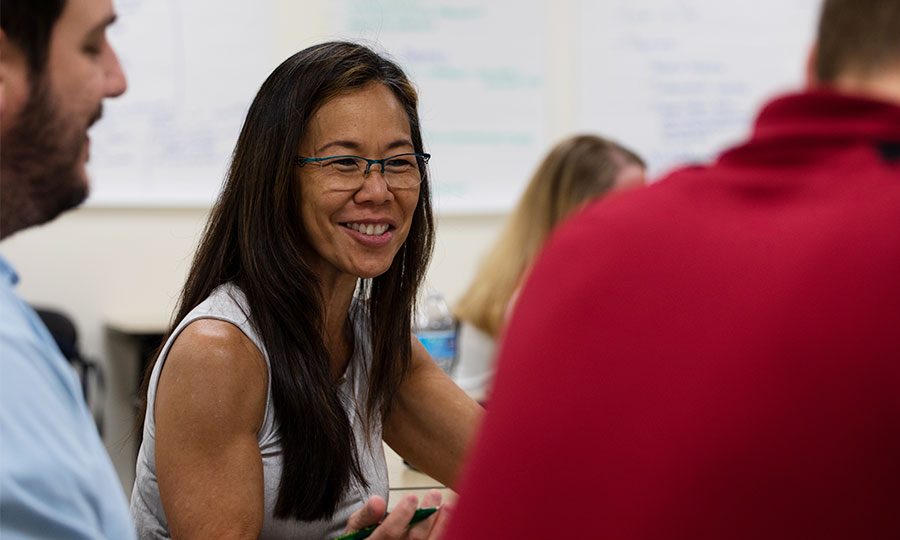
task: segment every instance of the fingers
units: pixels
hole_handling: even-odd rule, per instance
[[[349,517],[345,531],[347,533],[351,533],[371,525],[378,523],[384,516],[386,511],[387,505],[384,499],[376,495],[370,498],[363,506]]]
[[[383,518],[384,520],[373,532],[369,539],[374,540],[438,540],[443,531],[452,503],[445,503],[441,506],[442,494],[437,490],[431,490],[422,498],[422,508],[428,508],[440,506],[440,511],[410,528],[409,523],[416,509],[419,505],[419,499],[414,495],[407,495],[401,499],[391,512],[385,517],[386,503],[381,497],[374,496],[367,501],[365,505],[350,516],[346,531],[350,533],[377,523]]]
[[[455,501],[449,501],[442,504],[438,512],[434,517],[435,519],[434,524],[426,540],[440,540],[445,533],[452,514],[455,509]]]
[[[423,521],[412,526],[409,530],[409,540],[428,540],[431,538],[430,533],[435,522],[436,514],[434,514]],[[422,498],[422,508],[430,508],[440,506],[442,499],[442,495],[440,491],[436,490],[431,490]]]
[[[424,497],[423,496],[421,507],[424,508],[428,508],[440,506],[442,499],[442,495],[440,491],[436,489],[433,489],[428,491]]]
[[[405,495],[378,527],[369,538],[372,540],[405,540],[407,537],[409,523],[418,505],[418,498],[414,495]]]

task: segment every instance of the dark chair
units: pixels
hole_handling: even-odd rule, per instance
[[[58,311],[51,309],[34,307],[36,312],[50,332],[63,355],[70,363],[78,376],[86,402],[91,410],[99,431],[102,436],[103,416],[103,409],[102,405],[95,410],[91,406],[94,399],[94,392],[101,396],[105,393],[105,379],[101,367],[94,361],[84,357],[78,347],[78,337],[76,328],[70,317]]]

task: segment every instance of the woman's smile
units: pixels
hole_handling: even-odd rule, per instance
[[[344,228],[348,235],[355,240],[366,246],[375,248],[389,245],[393,237],[393,231],[394,227],[386,223],[358,222],[352,222],[348,223],[341,223],[340,226]]]

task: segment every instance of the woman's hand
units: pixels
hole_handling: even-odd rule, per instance
[[[418,506],[418,498],[413,495],[406,495],[385,518],[386,502],[380,496],[373,496],[358,510],[352,514],[348,520],[346,531],[347,535],[382,521],[369,537],[372,540],[440,540],[446,527],[452,507],[451,503],[441,504],[442,496],[438,490],[431,490],[422,499],[422,508],[441,506],[438,512],[426,519],[409,527],[409,522]]]

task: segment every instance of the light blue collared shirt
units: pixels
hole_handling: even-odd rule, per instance
[[[18,278],[11,266],[0,255],[0,537],[4,540],[43,538],[130,540],[135,538],[133,522],[121,487],[86,404],[77,378],[47,329],[34,311],[13,291]]]

